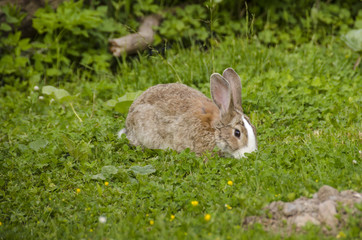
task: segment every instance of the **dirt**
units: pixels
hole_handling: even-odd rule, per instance
[[[307,224],[311,224],[321,226],[324,233],[334,235],[338,233],[346,224],[349,216],[361,216],[361,212],[354,205],[362,202],[362,194],[351,190],[339,192],[335,189],[329,186],[323,186],[313,196],[313,198],[300,197],[292,202],[286,202],[278,201],[270,203],[269,205],[265,207],[265,213],[261,216],[250,216],[245,218],[244,225],[246,226],[250,226],[256,223],[262,224],[266,230],[288,235],[295,232],[301,232]]]

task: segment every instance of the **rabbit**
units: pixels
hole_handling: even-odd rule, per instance
[[[117,134],[120,136],[124,133],[131,144],[136,146],[140,145],[147,148],[154,149],[166,149],[170,148],[179,152],[188,148],[199,156],[206,151],[211,151],[216,147],[218,148],[221,156],[239,158],[245,157],[244,153],[249,153],[257,150],[257,146],[256,129],[250,122],[249,118],[243,113],[241,94],[241,80],[237,73],[231,68],[226,68],[222,76],[218,73],[213,73],[210,78],[210,88],[212,101],[200,92],[183,84],[177,83],[161,84],[151,87],[140,95],[130,106],[128,115],[126,119],[126,127]]]

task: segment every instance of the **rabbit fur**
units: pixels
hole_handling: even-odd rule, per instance
[[[254,152],[257,148],[256,129],[250,122],[249,118],[243,113],[241,97],[241,81],[238,75],[232,68],[228,68],[223,72],[223,76],[217,73],[212,74],[210,78],[210,86],[212,101],[200,92],[183,84],[178,83],[162,84],[157,85],[150,88],[140,95],[133,103],[130,108],[126,121],[126,128],[118,132],[119,136],[125,133],[131,144],[136,146],[140,145],[152,149],[165,149],[170,148],[179,152],[188,148],[199,156],[206,151],[211,151],[217,146],[223,156],[231,156],[237,158],[245,157],[244,153]]]

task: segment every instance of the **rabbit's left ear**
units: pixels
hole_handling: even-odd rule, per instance
[[[231,68],[226,68],[223,73],[223,77],[228,81],[230,85],[232,98],[234,107],[239,110],[242,111],[242,105],[241,90],[242,88],[241,84],[241,80],[238,74]]]
[[[213,73],[210,78],[210,85],[211,95],[214,102],[220,110],[222,116],[224,116],[228,114],[233,107],[232,108],[233,102],[232,104],[230,85],[228,81],[222,76],[218,73]]]

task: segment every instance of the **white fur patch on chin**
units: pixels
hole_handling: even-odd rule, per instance
[[[246,146],[236,151],[232,154],[235,158],[241,158],[245,157],[245,153],[250,153],[256,150],[257,150],[257,146],[256,137],[253,130],[252,126],[246,121],[244,117],[242,119],[244,123],[244,125],[247,131],[248,141]]]
[[[126,134],[126,129],[124,128],[120,130],[117,134],[118,138],[121,138],[122,134]]]

